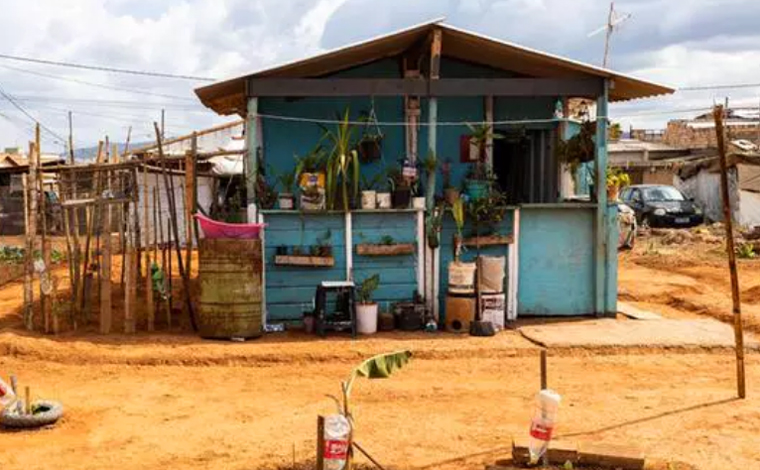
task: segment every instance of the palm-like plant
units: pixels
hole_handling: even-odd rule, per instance
[[[358,153],[355,149],[354,136],[354,128],[349,119],[349,110],[347,107],[334,131],[324,126],[321,126],[324,132],[323,139],[328,140],[330,149],[327,162],[327,201],[328,209],[334,209],[339,183],[343,202],[343,210],[347,212],[350,208],[349,201],[355,199],[359,192],[359,185],[360,171]],[[349,182],[352,186],[352,195],[349,199]]]

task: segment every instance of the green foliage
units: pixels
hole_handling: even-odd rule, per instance
[[[462,236],[462,231],[464,226],[465,218],[465,207],[463,199],[457,199],[452,206],[452,214],[456,225],[457,231],[457,235]]]
[[[408,188],[410,186],[408,180],[403,177],[403,173],[401,169],[397,167],[391,167],[386,171],[387,179],[390,191],[394,191],[398,189]]]
[[[332,234],[331,229],[327,229],[323,235],[319,237],[317,237],[317,241],[319,246],[330,246],[330,242],[332,237]]]
[[[492,126],[485,124],[477,124],[466,123],[470,131],[470,135],[471,141],[480,145],[484,145],[490,137],[493,140],[503,139],[504,135],[497,133],[493,132]]]
[[[274,167],[270,167],[270,171],[274,176],[280,188],[283,193],[292,193],[295,185],[297,173],[295,172],[278,172]]]
[[[380,279],[380,274],[375,274],[363,280],[359,286],[358,291],[359,303],[372,303],[372,296],[375,290],[379,287]]]
[[[326,167],[327,155],[320,143],[318,144],[306,154],[302,156],[294,156],[296,161],[295,174],[298,178],[303,173],[320,173],[325,171]]]
[[[620,123],[612,123],[608,128],[608,138],[613,141],[616,141],[620,139],[622,135],[622,128]]]
[[[432,174],[436,172],[438,167],[438,162],[435,153],[430,150],[428,154],[421,162],[422,166],[427,174]]]
[[[393,237],[389,235],[385,235],[380,238],[380,244],[383,245],[391,245],[395,244],[395,241]]]
[[[354,132],[355,130],[349,119],[350,115],[349,108],[346,108],[342,117],[339,117],[339,123],[333,131],[322,125],[323,139],[328,141],[330,148],[327,161],[327,205],[330,210],[335,208],[339,184],[341,191],[343,210],[347,212],[350,210],[350,201],[355,200],[359,192],[360,171],[358,153],[355,149]],[[349,185],[352,185],[352,194],[349,198]]]
[[[356,376],[365,377],[370,379],[387,378],[395,371],[400,369],[408,363],[412,355],[410,350],[378,355],[366,360],[355,369],[354,373]]]
[[[563,470],[573,470],[574,468],[574,467],[573,463],[569,460],[568,460],[564,463],[563,468]]]
[[[744,243],[736,247],[736,254],[739,258],[744,259],[753,259],[757,257],[757,253],[756,253],[752,244],[748,243]]]
[[[24,262],[24,249],[19,247],[11,246],[2,246],[0,249],[0,263],[9,264],[18,264]]]
[[[467,209],[468,215],[473,221],[478,231],[483,227],[488,231],[492,231],[503,221],[507,211],[506,195],[499,191],[491,190],[487,197],[473,200],[469,202]]]
[[[362,190],[378,190],[380,183],[387,175],[383,172],[379,172],[373,176],[370,180],[366,175],[361,175],[361,186]]]
[[[581,124],[580,132],[571,138],[566,140],[560,140],[557,146],[557,154],[560,162],[569,164],[573,173],[579,164],[586,162],[593,161],[595,156],[596,148],[594,140],[596,131],[596,122],[589,121]]]

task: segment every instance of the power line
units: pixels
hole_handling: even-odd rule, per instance
[[[676,91],[706,91],[711,90],[732,89],[755,88],[760,88],[760,83],[744,83],[742,84],[724,84],[712,85],[698,86],[682,87],[677,89]]]
[[[36,119],[11,96],[7,93],[0,87],[0,94],[33,122],[39,124],[41,128],[53,136],[60,140],[59,144],[62,146],[65,139]]]
[[[118,68],[94,65],[80,64],[76,63],[35,58],[18,56],[6,54],[0,54],[0,59],[5,59],[66,67],[90,70],[94,70],[107,72],[156,77],[188,80],[209,81],[215,81],[214,78],[192,76],[186,75],[181,75],[158,72]]]
[[[0,67],[15,71],[29,74],[47,78],[71,82],[95,87],[112,90],[160,97],[190,101],[197,101],[193,98],[185,97],[175,95],[158,93],[145,90],[110,85],[82,80],[39,72],[15,67],[4,65],[0,65]]]

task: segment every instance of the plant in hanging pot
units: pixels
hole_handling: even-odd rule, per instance
[[[377,332],[378,304],[372,300],[372,296],[379,286],[380,280],[379,274],[375,274],[362,281],[358,288],[358,300],[356,309],[357,319],[357,329],[359,333],[366,334],[371,334]]]
[[[556,148],[557,160],[560,162],[563,173],[567,173],[567,178],[572,184],[573,188],[568,188],[563,192],[573,196],[576,192],[575,184],[578,171],[582,163],[590,162],[594,160],[596,151],[595,141],[596,127],[596,122],[592,121],[586,121],[581,124],[579,132],[569,139],[563,140],[559,140]],[[592,200],[594,195],[594,191],[592,189],[591,194]]]
[[[470,161],[474,161],[474,166],[468,174],[464,182],[465,191],[470,199],[478,199],[486,196],[490,190],[493,179],[492,174],[485,167],[483,163],[487,149],[491,141],[505,138],[502,134],[494,132],[492,126],[485,124],[476,125],[468,123],[467,125],[470,130],[469,143],[470,141]]]
[[[302,210],[324,210],[326,206],[325,190],[326,182],[326,154],[320,145],[316,145],[313,149],[303,156],[296,156],[296,166],[295,173],[300,191],[300,206]]]
[[[357,145],[361,161],[365,163],[368,163],[376,161],[381,158],[382,148],[382,143],[384,136],[381,134],[375,134],[365,133]]]

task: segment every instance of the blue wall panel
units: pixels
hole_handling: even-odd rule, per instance
[[[593,249],[595,209],[525,208],[521,208],[520,229],[518,294],[518,315],[584,315],[594,313],[594,266]]]

